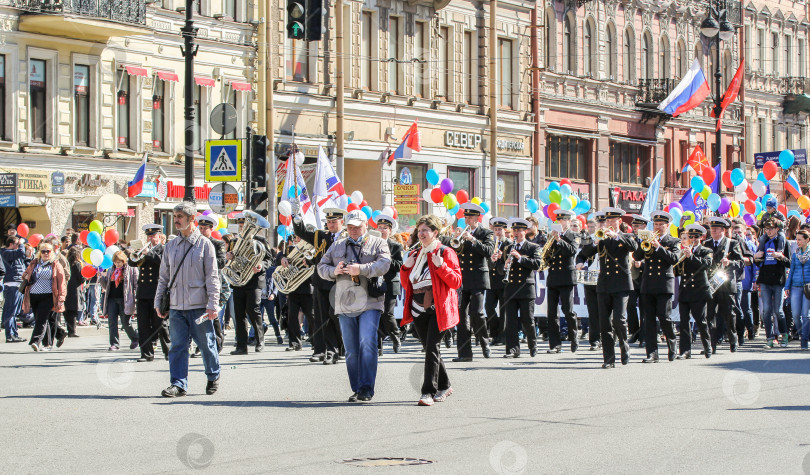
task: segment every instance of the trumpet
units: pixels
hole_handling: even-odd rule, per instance
[[[422,245],[422,243],[418,241],[418,242],[406,249],[406,253],[409,253],[414,250],[418,250],[421,249]]]
[[[661,237],[658,232],[651,232],[647,230],[642,230],[638,232],[638,238],[641,240],[640,245],[641,249],[646,253],[652,251],[652,242],[657,240]]]
[[[471,226],[467,226],[462,232],[462,233],[455,237],[451,239],[450,246],[454,249],[459,249],[463,243],[462,239],[465,234],[469,232]]]
[[[601,228],[597,230],[594,234],[597,239],[605,239],[609,231],[610,232],[615,232],[615,231],[612,227],[608,227],[606,228]]]
[[[142,264],[140,261],[153,249],[153,245],[149,244],[149,245],[141,248],[133,252],[130,257],[130,260],[138,265]]]

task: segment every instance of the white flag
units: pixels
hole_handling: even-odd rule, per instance
[[[322,146],[320,146],[315,176],[314,192],[313,195],[315,202],[316,213],[318,222],[322,222],[325,218],[322,209],[332,207],[344,209],[348,206],[348,198],[343,187],[342,183],[336,174],[330,160],[326,154]]]

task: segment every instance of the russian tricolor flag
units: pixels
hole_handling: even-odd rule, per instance
[[[145,177],[145,169],[147,161],[147,155],[145,152],[144,154],[141,165],[134,176],[133,180],[128,182],[128,197],[132,198],[140,194],[143,189],[143,185]]]
[[[798,197],[802,195],[801,188],[796,178],[791,171],[786,178],[784,184],[785,189],[792,194],[794,198],[798,199]]]
[[[406,159],[411,158],[411,152],[414,151],[418,152],[421,151],[421,145],[416,120],[408,130],[403,138],[402,144],[393,152],[388,155],[387,160],[388,165],[396,159]]]
[[[692,109],[700,105],[708,96],[710,92],[710,87],[697,59],[695,59],[692,65],[684,77],[678,85],[663,102],[659,104],[658,109],[675,117]]]

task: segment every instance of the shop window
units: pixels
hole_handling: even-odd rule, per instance
[[[90,140],[90,69],[88,65],[74,64],[74,110],[75,144],[81,146],[89,146]]]
[[[589,140],[573,137],[549,135],[547,139],[546,154],[546,176],[552,178],[568,178],[574,180],[586,180],[588,177],[588,164]]]
[[[619,142],[611,142],[610,149],[610,174],[613,182],[616,183],[642,185],[644,177],[650,176],[649,166],[650,147],[641,145]]]
[[[130,148],[130,79],[126,71],[120,69],[117,73],[116,83],[118,87],[117,96],[117,142],[119,148]]]
[[[401,57],[400,53],[401,49],[401,41],[399,21],[398,17],[389,17],[388,46],[388,91],[394,94],[401,94],[401,86],[399,74],[399,61]]]
[[[454,184],[454,190],[463,190],[467,191],[470,197],[477,196],[476,169],[471,168],[453,167],[448,167],[448,178],[450,178]]]
[[[478,54],[477,33],[470,31],[464,32],[462,68],[463,69],[464,101],[469,104],[476,104],[478,91]]]
[[[6,63],[4,55],[0,55],[0,140],[7,140],[6,131],[6,90],[5,80],[6,76]]]
[[[427,164],[422,164],[410,163],[398,160],[396,162],[396,172],[397,184],[414,184],[419,186],[420,195],[417,208],[418,213],[405,213],[401,211],[404,208],[398,206],[398,224],[402,230],[415,225],[416,221],[419,217],[428,213],[428,207],[429,203],[421,199],[421,193],[427,187],[427,182],[425,177],[427,170]]]
[[[155,77],[153,90],[152,109],[152,143],[154,151],[165,151],[165,144],[164,140],[165,128],[165,105],[166,107],[165,96],[166,82]]]
[[[498,53],[500,57],[498,72],[499,87],[497,88],[498,94],[498,103],[501,108],[513,109],[513,77],[512,73],[513,57],[513,40],[498,38]]]
[[[29,80],[30,94],[31,116],[31,133],[32,141],[36,143],[48,143],[47,104],[47,65],[45,60],[35,59],[29,60]]]
[[[427,69],[426,40],[426,32],[427,28],[425,22],[416,22],[414,32],[414,57],[416,61],[414,63],[414,83],[415,95],[419,97],[427,97],[427,87],[425,78]]]
[[[521,217],[521,212],[522,206],[520,198],[519,173],[515,172],[498,172],[497,185],[498,207],[497,216],[504,217]]]

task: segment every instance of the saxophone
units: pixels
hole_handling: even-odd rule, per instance
[[[234,246],[232,251],[234,258],[226,264],[222,271],[223,278],[232,286],[239,287],[244,286],[254,275],[253,269],[265,258],[267,251],[266,247],[259,241],[252,238],[261,230],[271,228],[270,223],[260,215],[254,212],[248,210],[244,211],[245,221],[240,237]]]
[[[537,271],[543,271],[547,269],[550,265],[552,254],[551,256],[552,248],[553,244],[556,242],[555,237],[556,233],[552,233],[548,238],[546,243],[541,251],[541,259],[540,266]]]

